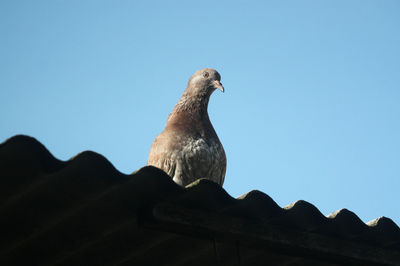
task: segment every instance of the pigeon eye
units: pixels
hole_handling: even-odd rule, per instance
[[[204,78],[208,78],[209,77],[209,73],[207,71],[203,73],[203,76]]]

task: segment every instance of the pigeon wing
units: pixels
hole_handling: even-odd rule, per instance
[[[174,149],[170,149],[171,143],[166,142],[164,135],[160,134],[155,140],[152,145],[150,151],[148,160],[147,165],[151,165],[160,168],[170,176],[173,177],[175,172],[176,166],[176,154],[173,153]]]

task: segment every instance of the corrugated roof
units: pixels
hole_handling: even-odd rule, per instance
[[[251,191],[236,199],[215,183],[202,179],[185,188],[178,186],[161,170],[151,167],[145,167],[130,175],[125,175],[117,171],[107,159],[97,153],[86,151],[65,162],[56,159],[41,143],[27,136],[15,136],[0,145],[0,265],[311,265],[400,265],[400,229],[390,218],[382,217],[365,224],[351,211],[342,209],[326,217],[312,204],[300,200],[284,208],[279,207],[269,196],[259,191]]]

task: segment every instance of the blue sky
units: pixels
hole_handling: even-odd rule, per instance
[[[300,199],[308,200],[326,215],[344,207],[354,212],[365,222],[385,215],[400,224],[399,190],[400,186],[400,48],[400,3],[396,1],[70,1],[9,1],[0,2],[0,142],[16,134],[25,134],[38,138],[58,159],[67,160],[83,150],[92,150],[104,155],[123,173],[131,173],[146,164],[149,149],[156,135],[162,131],[168,115],[184,90],[190,75],[200,68],[209,67],[219,70],[226,91],[213,93],[209,107],[210,118],[225,148],[228,161],[225,188],[234,198],[256,188],[269,195],[282,207]]]

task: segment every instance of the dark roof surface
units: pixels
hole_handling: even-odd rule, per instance
[[[400,265],[400,229],[390,218],[382,217],[365,224],[351,211],[343,209],[326,217],[312,204],[300,200],[284,208],[279,207],[269,196],[259,191],[252,191],[235,200],[220,186],[204,178],[184,188],[177,185],[160,169],[145,167],[128,176],[117,171],[107,159],[97,153],[86,151],[65,162],[55,159],[44,146],[33,138],[25,136],[15,136],[0,145],[0,265]]]

